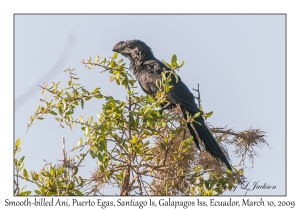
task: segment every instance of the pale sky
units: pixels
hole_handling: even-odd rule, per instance
[[[101,92],[113,95],[117,98],[124,99],[125,93],[121,87],[117,88],[109,82],[107,74],[99,74],[100,69],[87,70],[79,61],[90,56],[94,58],[98,55],[102,57],[108,57],[113,54],[112,49],[115,44],[122,40],[139,39],[147,43],[152,49],[156,58],[169,61],[172,55],[176,54],[179,60],[185,60],[185,66],[180,70],[179,74],[184,83],[191,89],[196,87],[199,82],[200,88],[202,105],[205,111],[215,112],[207,121],[211,124],[218,127],[227,126],[236,131],[252,128],[259,128],[267,132],[267,140],[272,149],[265,147],[257,150],[261,156],[256,158],[252,169],[245,169],[245,175],[251,186],[255,182],[265,183],[276,186],[276,190],[253,190],[247,195],[284,195],[286,191],[286,176],[285,92],[285,15],[279,15],[15,15],[15,22],[15,139],[21,138],[22,155],[26,155],[25,164],[27,170],[40,170],[44,164],[43,159],[56,164],[57,159],[61,159],[61,137],[65,136],[67,148],[71,149],[73,141],[76,146],[78,140],[83,134],[80,129],[72,132],[68,129],[59,128],[58,123],[50,115],[42,121],[36,121],[26,135],[26,125],[40,103],[38,98],[42,97],[38,84],[61,81],[65,86],[67,79],[67,74],[62,71],[68,67],[75,68],[81,83],[88,88],[101,87]],[[101,101],[92,101],[86,104],[85,109],[75,112],[74,117],[84,113],[87,116],[101,111]],[[80,170],[81,174],[87,177],[96,165],[94,160],[89,157]],[[243,195],[246,191],[238,189],[234,192],[227,192],[226,195]],[[231,161],[236,164],[237,160],[230,152]],[[104,189],[107,194],[115,192],[110,189]],[[28,183],[28,189],[37,189],[32,187]]]

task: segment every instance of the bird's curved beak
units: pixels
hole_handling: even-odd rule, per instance
[[[112,51],[120,53],[123,53],[121,51],[123,50],[124,46],[123,44],[126,42],[123,41],[121,41],[114,46]]]
[[[116,44],[113,48],[113,51],[116,52],[120,53],[124,56],[126,57],[130,56],[131,52],[131,49],[127,47],[126,42],[122,41],[120,41],[120,42]]]

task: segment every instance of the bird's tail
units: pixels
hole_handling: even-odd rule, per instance
[[[204,144],[206,149],[211,155],[225,163],[228,169],[232,171],[232,169],[226,157],[220,147],[218,143],[213,136],[207,127],[202,116],[198,116],[200,117],[193,119],[201,124],[200,126],[198,123],[192,123],[193,127],[189,124],[187,125],[191,135],[192,135],[197,147],[200,149],[200,147],[199,143],[197,139],[197,136],[195,132],[196,131],[199,137]],[[196,113],[194,113],[182,106],[181,105],[181,109],[183,113],[184,118],[187,119],[187,112],[191,114],[192,116]],[[194,126],[195,130],[193,129]]]

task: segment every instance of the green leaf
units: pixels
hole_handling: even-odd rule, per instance
[[[155,157],[153,156],[149,156],[145,158],[144,157],[144,161],[149,161],[153,159]]]
[[[142,151],[140,149],[141,146],[138,144],[139,145],[135,145],[134,148],[135,152],[140,155],[142,155]]]
[[[89,93],[86,89],[82,88],[81,88],[83,92],[89,94]]]
[[[205,181],[205,185],[206,189],[210,190],[211,188],[211,187],[210,183],[206,182]]]
[[[57,113],[51,110],[48,112],[53,115],[57,115]]]
[[[81,106],[83,110],[84,108],[84,100],[83,99],[79,100],[81,101]]]
[[[59,122],[63,122],[61,121],[63,120],[57,117],[55,117],[55,120]]]
[[[163,80],[164,81],[166,81],[166,76],[164,72],[161,73]]]
[[[192,136],[190,137],[186,140],[186,143],[189,144],[193,141],[193,136]]]
[[[100,57],[98,56],[96,56],[95,61],[95,63],[98,63],[100,59]]]
[[[75,189],[74,188],[74,192],[79,196],[83,196],[83,192],[82,194],[79,190]]]
[[[117,63],[119,64],[123,62],[124,59],[120,59]]]
[[[28,174],[26,169],[23,169],[23,176],[26,178],[28,178]]]
[[[93,120],[93,116],[91,116],[89,117],[87,122],[89,123],[87,124],[91,124]]]
[[[94,151],[92,150],[90,150],[90,154],[93,159],[97,156],[96,155]]]
[[[73,175],[76,175],[77,174],[79,170],[78,167],[74,167],[76,168],[73,168]]]
[[[75,194],[69,191],[68,192],[67,194],[70,196],[77,196]]]
[[[169,68],[172,68],[172,66],[166,62],[167,61],[162,60],[163,64]]]
[[[218,136],[217,139],[217,141],[219,144],[222,140],[222,136]]]
[[[184,153],[188,151],[191,147],[189,146],[185,146],[182,150],[181,152]]]
[[[81,146],[82,144],[82,139],[81,136],[78,142],[78,146]]]
[[[50,170],[50,175],[53,176],[55,175],[55,171],[54,168],[51,167]]]
[[[66,112],[66,115],[70,115],[74,113],[74,110],[72,108],[70,111]]]
[[[85,135],[88,136],[90,135],[90,128],[91,127],[87,126],[85,128]]]
[[[85,98],[85,101],[87,101],[91,99],[93,97],[89,96]]]
[[[157,95],[158,98],[160,98],[164,96],[163,92],[161,91],[157,91],[156,95]]]
[[[205,119],[206,119],[212,115],[213,113],[213,111],[210,112],[205,114]]]
[[[89,64],[88,69],[92,69],[94,66],[95,65],[90,65]]]
[[[219,181],[215,179],[214,179],[212,180],[211,181],[211,185],[212,187]]]
[[[133,136],[131,140],[130,141],[131,144],[133,144],[137,142],[137,140],[136,136]]]
[[[159,88],[161,88],[161,80],[156,80],[156,86]]]
[[[176,84],[178,81],[178,76],[174,71],[174,74],[173,74],[176,80]]]
[[[97,158],[98,156],[98,160],[101,162],[103,162],[103,156],[99,151]]]
[[[118,55],[118,52],[115,52],[112,57],[112,59],[116,59]]]
[[[38,190],[34,190],[34,191],[37,195],[41,195],[41,192]]]
[[[102,153],[103,151],[104,150],[106,149],[106,142],[104,141],[100,141],[100,145],[99,149]]]
[[[73,98],[71,96],[67,91],[66,94],[68,98]]]
[[[120,77],[120,73],[119,72],[115,75],[116,79],[118,79],[119,81]]]
[[[58,110],[61,115],[62,115],[63,111],[63,109],[61,105],[59,105]]]
[[[80,115],[78,119],[80,123],[84,123],[84,119],[82,115]]]
[[[169,93],[170,87],[167,83],[164,88],[164,90],[167,94],[168,91]]]
[[[165,135],[163,141],[165,145],[168,144],[168,139]]]
[[[64,171],[64,167],[60,167],[57,172],[57,175],[59,175]]]
[[[232,171],[228,169],[226,169],[226,173],[231,174],[232,174]]]
[[[162,150],[166,150],[166,145],[163,143],[160,144]]]
[[[18,161],[18,165],[19,165],[24,161],[25,157],[26,156],[22,156],[22,158]]]
[[[172,67],[177,67],[177,56],[175,54],[172,56],[171,63]]]
[[[223,193],[221,189],[217,188],[212,189],[219,194],[222,194]]]
[[[147,107],[144,111],[144,115],[145,115],[150,111],[152,107],[151,106]]]
[[[15,148],[18,148],[20,144],[20,138],[18,138],[15,143]]]
[[[101,63],[105,64],[106,62],[106,56],[102,61]]]
[[[129,125],[132,127],[136,126],[135,125],[135,121],[132,115],[129,115]]]
[[[194,116],[194,118],[196,118],[200,116],[201,112],[197,112]]]
[[[19,196],[27,196],[31,194],[31,191],[26,191],[19,193]]]
[[[110,83],[111,82],[117,77],[113,76],[110,76],[109,81],[110,79]]]
[[[125,79],[122,81],[122,85],[124,89],[127,89],[128,85],[128,81],[129,80]]]
[[[36,110],[35,114],[37,114],[41,107],[39,105],[38,108]]]
[[[93,92],[91,93],[96,94],[99,92],[100,88],[98,87],[99,88],[95,88]]]
[[[91,61],[91,56],[87,59],[87,63],[90,63]]]
[[[75,185],[74,187],[74,182],[70,182],[69,187],[69,189],[74,189]]]
[[[212,196],[213,195],[213,191],[211,190],[208,191],[204,194],[207,196]]]
[[[151,104],[155,101],[151,96],[147,94],[146,97],[147,102],[150,104]]]

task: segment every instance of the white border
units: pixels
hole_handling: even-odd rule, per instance
[[[12,198],[12,164],[13,118],[13,14],[16,13],[286,13],[287,15],[287,107],[287,158],[288,162],[287,181],[287,197],[264,197],[265,200],[272,200],[275,202],[282,200],[288,201],[297,201],[296,196],[299,191],[299,182],[297,178],[299,173],[299,165],[297,160],[299,156],[299,136],[298,132],[299,128],[299,88],[300,76],[299,72],[300,62],[299,56],[300,42],[299,30],[300,22],[298,1],[279,1],[275,0],[261,1],[256,0],[246,1],[237,0],[233,1],[226,1],[222,0],[214,1],[161,1],[153,0],[148,2],[144,1],[124,1],[120,0],[106,1],[59,1],[55,0],[47,1],[25,1],[18,0],[12,1],[2,0],[0,4],[0,22],[1,26],[0,53],[1,64],[0,77],[1,104],[0,113],[0,128],[1,132],[0,161],[1,186],[0,195],[0,206],[4,206],[4,199],[8,198],[16,200],[21,200],[21,198]],[[188,200],[197,198],[185,197],[177,197],[176,200]],[[217,198],[220,200],[228,200],[229,197]],[[244,197],[235,197],[234,200],[240,200]],[[252,201],[260,198],[252,197]],[[204,201],[210,198],[200,198]],[[174,209],[172,206],[167,208]],[[159,197],[153,198],[159,200]],[[117,199],[117,197],[109,199]],[[296,203],[297,207],[300,203]]]

